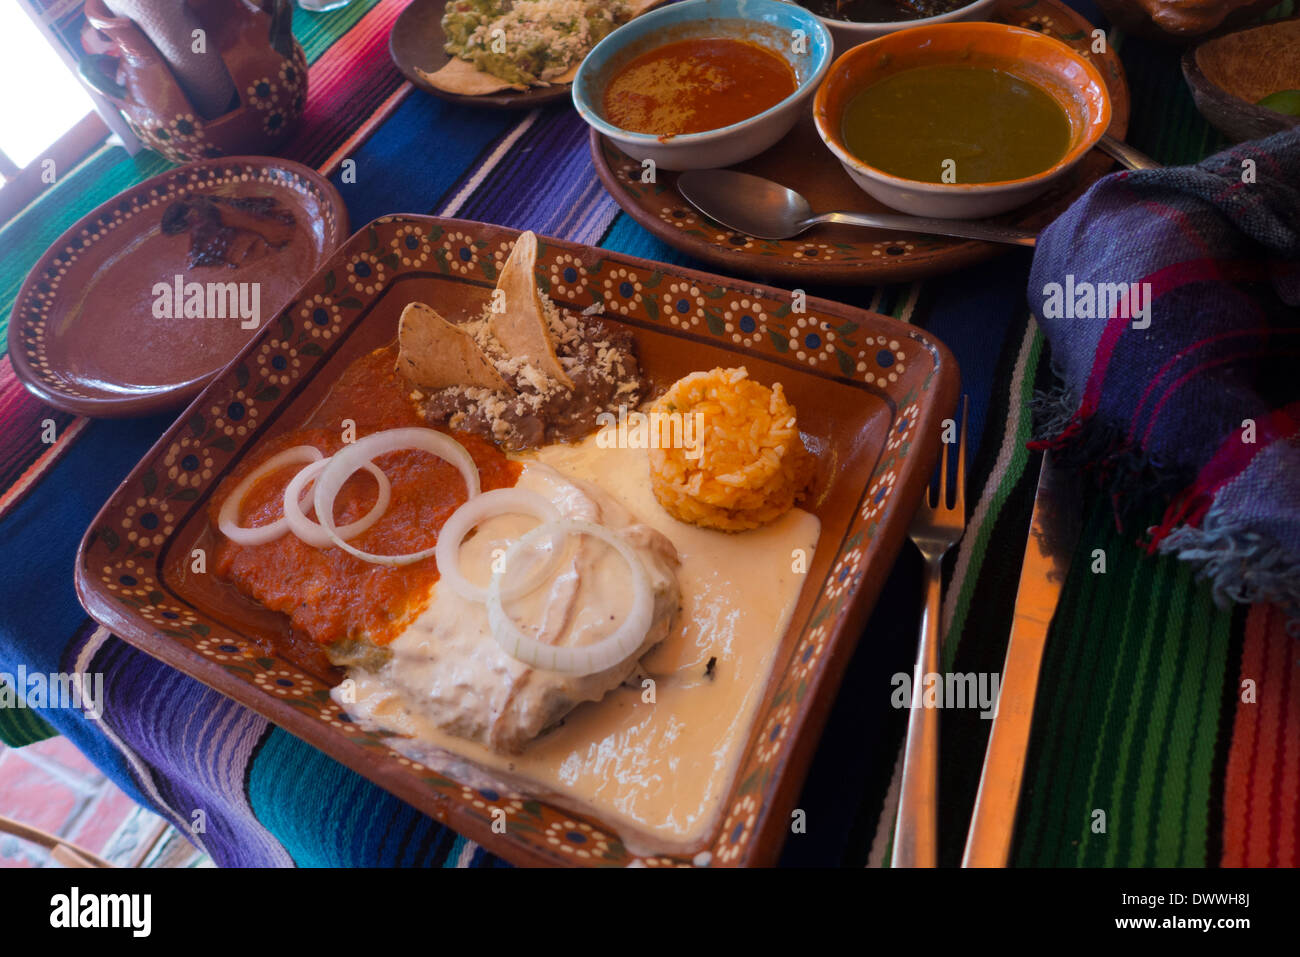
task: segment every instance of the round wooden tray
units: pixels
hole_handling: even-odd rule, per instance
[[[841,283],[899,282],[947,272],[993,257],[1010,247],[982,242],[840,226],[818,226],[791,240],[766,241],[736,233],[697,212],[676,190],[676,173],[659,170],[656,183],[641,183],[641,165],[593,130],[590,137],[591,152],[598,176],[619,205],[641,225],[669,245],[721,270],[792,282]],[[821,141],[814,126],[810,104],[807,113],[785,138],[762,154],[735,168],[777,181],[806,195],[815,211],[846,210],[869,212],[890,211],[860,190]],[[1097,65],[1107,84],[1113,106],[1109,135],[1122,140],[1127,132],[1130,106],[1128,88],[1119,55],[1107,46],[1105,53],[1092,53],[1093,25],[1058,0],[1001,0],[992,19],[1034,29],[1068,43]],[[1053,220],[1112,166],[1112,159],[1095,149],[1058,185],[1029,205],[996,220],[1028,229],[1041,229]]]

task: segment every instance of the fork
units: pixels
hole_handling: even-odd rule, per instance
[[[963,398],[961,431],[956,444],[957,467],[955,503],[947,506],[948,447],[942,447],[937,501],[931,505],[929,488],[912,522],[908,534],[925,559],[925,599],[920,628],[919,646],[914,672],[899,803],[891,867],[935,867],[937,863],[937,793],[939,726],[939,709],[922,707],[922,689],[926,675],[938,673],[940,662],[940,633],[942,558],[962,536],[965,526],[966,425],[968,418],[968,397]]]

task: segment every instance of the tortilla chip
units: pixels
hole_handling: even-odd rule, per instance
[[[504,312],[491,313],[489,329],[509,355],[521,357],[548,376],[573,389],[573,384],[559,362],[535,277],[535,264],[537,256],[537,237],[532,231],[526,231],[519,236],[499,276],[496,287],[504,293]]]
[[[526,90],[527,87],[511,84],[489,73],[480,70],[470,62],[453,56],[449,62],[435,72],[431,73],[417,68],[417,72],[434,87],[452,93],[466,95],[484,95],[509,90]]]
[[[514,393],[510,387],[483,353],[471,335],[446,320],[427,304],[412,302],[403,309],[399,324],[399,344],[398,371],[414,384],[427,389],[436,390],[453,386],[469,386]]]

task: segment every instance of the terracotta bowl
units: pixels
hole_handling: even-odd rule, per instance
[[[1097,142],[1110,124],[1111,108],[1105,80],[1087,59],[1060,41],[1034,31],[998,23],[957,23],[917,27],[892,33],[849,50],[834,62],[814,101],[814,118],[820,136],[858,186],[881,203],[912,215],[959,219],[991,216],[1021,206],[1048,189],[1078,163]],[[1069,119],[1071,135],[1068,151],[1055,165],[1031,177],[992,183],[935,183],[907,179],[878,170],[848,151],[841,134],[844,111],[855,95],[870,85],[893,74],[915,67],[952,64],[983,66],[1003,70],[1035,83],[1062,105]]]
[[[1182,63],[1184,75],[1199,110],[1211,124],[1232,140],[1241,141],[1263,137],[1300,125],[1300,118],[1256,105],[1257,101],[1275,92],[1300,88],[1300,17],[1268,23],[1211,39],[1184,52]]]

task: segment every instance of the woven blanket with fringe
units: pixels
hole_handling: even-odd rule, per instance
[[[1064,385],[1038,403],[1043,417],[1038,447],[1056,449],[1060,459],[1086,470],[1109,492],[1121,517],[1157,503],[1164,515],[1147,533],[1147,547],[1189,562],[1211,582],[1217,601],[1272,602],[1300,617],[1300,379],[1294,371],[1300,358],[1300,128],[1221,152],[1193,166],[1116,173],[1098,182],[1040,237],[1028,291]]]

